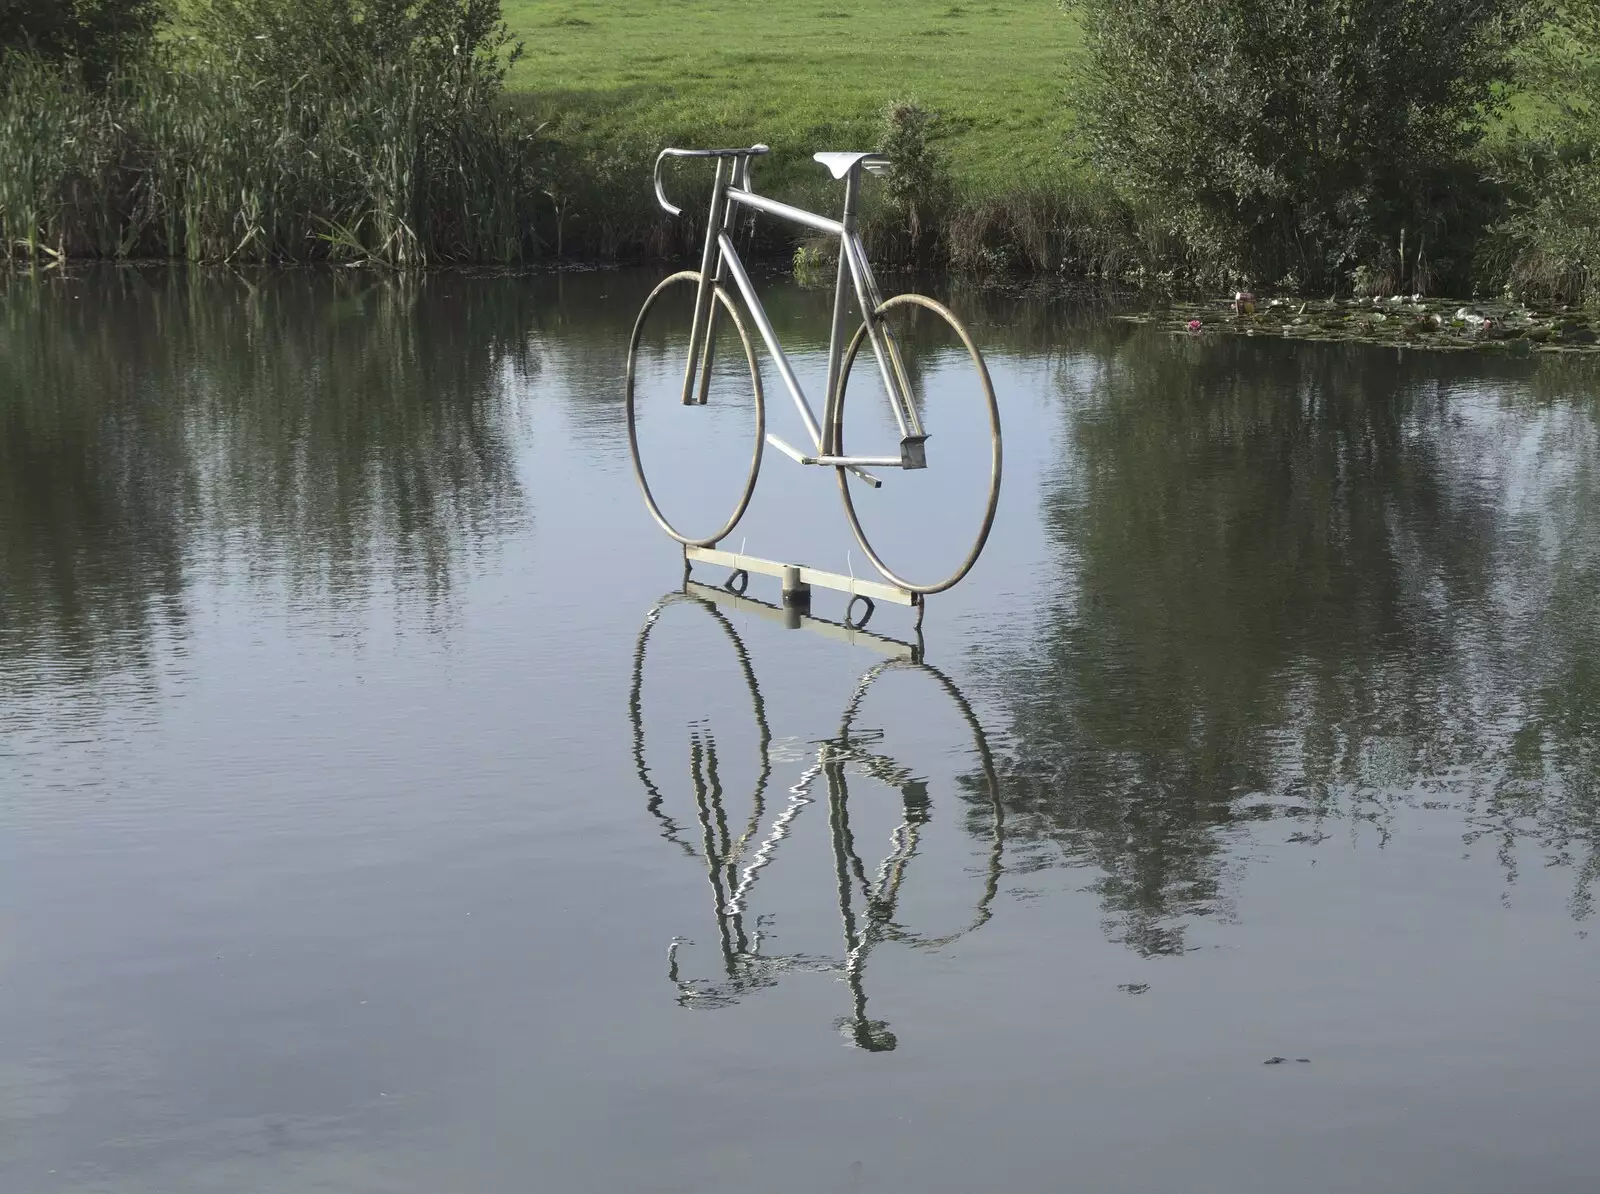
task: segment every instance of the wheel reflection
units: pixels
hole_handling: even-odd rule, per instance
[[[773,736],[755,669],[743,639],[718,604],[696,590],[665,595],[645,618],[637,640],[629,699],[635,766],[647,796],[646,809],[660,824],[662,836],[702,864],[711,889],[721,968],[716,978],[690,977],[679,953],[690,940],[676,936],[668,948],[668,975],[681,1006],[707,1008],[730,1005],[794,972],[825,973],[843,978],[851,993],[851,1011],[835,1024],[855,1046],[874,1052],[893,1050],[899,1042],[887,1023],[868,1015],[867,962],[878,945],[892,940],[919,949],[943,949],[989,921],[1004,869],[1005,824],[998,775],[984,729],[966,697],[944,672],[920,660],[920,651],[906,646],[907,658],[880,660],[862,674],[844,704],[836,733],[808,750],[809,760],[768,823],[769,790],[774,772]],[[906,883],[921,852],[934,809],[927,782],[903,761],[884,751],[882,732],[863,728],[863,710],[879,680],[892,672],[929,678],[969,731],[977,770],[966,780],[989,810],[982,884],[969,917],[941,932],[922,932],[901,922],[900,910]],[[707,619],[728,649],[723,657],[698,660],[704,669],[737,675],[748,694],[756,739],[756,777],[748,797],[731,816],[724,782],[723,749],[709,724],[689,723],[686,761],[697,825],[675,821],[647,758],[643,682],[653,639],[665,621],[682,616]],[[763,946],[772,922],[750,912],[752,894],[808,806],[825,801],[842,951],[834,955],[770,952]],[[897,792],[899,821],[890,834],[888,851],[869,868],[851,819],[851,784],[864,778]]]

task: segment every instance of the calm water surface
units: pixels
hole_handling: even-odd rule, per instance
[[[681,592],[681,559],[645,513],[629,468],[621,392],[627,333],[651,278],[626,272],[515,279],[125,273],[0,285],[0,1187],[9,1192],[870,1191],[1593,1191],[1600,1166],[1600,938],[1591,935],[1600,858],[1600,411],[1594,372],[1569,364],[1248,340],[1171,340],[1054,297],[955,294],[989,352],[1007,427],[1006,487],[991,548],[966,584],[929,605],[925,666]],[[861,571],[831,480],[771,454],[738,541],[752,551]],[[830,295],[774,281],[770,309],[814,381]],[[906,611],[883,609],[871,629],[907,639]],[[774,392],[773,429],[799,436]]]

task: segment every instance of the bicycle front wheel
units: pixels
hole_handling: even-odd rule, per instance
[[[928,435],[926,469],[882,472],[883,489],[873,490],[844,468],[836,469],[846,515],[861,549],[884,576],[906,590],[926,595],[950,589],[971,571],[987,542],[998,504],[1002,467],[1002,442],[998,405],[985,361],[966,329],[946,306],[919,294],[903,294],[886,300],[872,316],[899,351],[912,402]],[[898,440],[899,430],[889,402],[876,406],[865,397],[848,407],[848,387],[869,328],[864,321],[844,355],[833,431],[840,454],[880,455],[887,437]],[[869,349],[864,369],[879,377],[874,355]],[[846,436],[846,409],[852,410],[850,435]],[[888,399],[880,377],[875,390]]]
[[[759,472],[765,440],[763,388],[753,344],[733,300],[721,286],[714,286],[708,330],[709,344],[702,357],[692,399],[704,392],[705,402],[681,403],[682,387],[688,355],[693,308],[701,277],[699,271],[684,271],[667,277],[652,291],[640,311],[630,341],[626,379],[626,416],[633,468],[651,516],[672,537],[685,545],[711,547],[731,532],[748,507]],[[738,351],[729,351],[725,329],[730,323],[736,335]],[[646,457],[651,460],[655,473],[646,470]]]

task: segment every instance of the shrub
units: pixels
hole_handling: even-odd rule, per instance
[[[1129,278],[1152,283],[1149,265],[1161,253],[1141,243],[1136,216],[1105,188],[1074,180],[1059,180],[1049,186],[1019,186],[1005,194],[982,201],[963,204],[951,211],[945,233],[950,264],[961,273],[982,276],[1013,274],[1053,274],[1113,281]]]
[[[903,223],[904,244],[899,255],[916,261],[929,257],[950,204],[952,189],[947,168],[931,137],[939,117],[913,99],[891,102],[884,111],[878,149],[891,163],[883,188],[883,197]]]
[[[1162,213],[1193,259],[1240,278],[1336,288],[1357,265],[1394,261],[1403,230],[1408,245],[1395,282],[1408,283],[1418,256],[1477,230],[1465,227],[1482,205],[1463,203],[1453,228],[1447,200],[1496,109],[1514,45],[1542,18],[1540,0],[1212,0],[1080,0],[1089,60],[1076,92],[1086,157],[1134,202]]]
[[[1600,105],[1600,9],[1590,0],[1562,0],[1552,21],[1523,56],[1522,83],[1543,106],[1536,135],[1519,130],[1496,162],[1495,177],[1512,188],[1511,214],[1497,226],[1485,262],[1491,275],[1505,278],[1512,293],[1561,301],[1600,303]]]
[[[290,86],[315,77],[357,88],[370,73],[404,67],[435,75],[446,81],[498,84],[523,49],[502,20],[501,0],[196,0],[191,21],[200,41],[254,81]]]

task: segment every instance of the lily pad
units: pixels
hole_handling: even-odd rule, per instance
[[[1539,351],[1600,355],[1600,336],[1588,322],[1568,311],[1542,310],[1504,302],[1463,304],[1455,301],[1408,297],[1377,300],[1267,300],[1251,311],[1236,310],[1232,299],[1171,304],[1161,309],[1121,314],[1119,318],[1193,336],[1195,320],[1206,334],[1272,335],[1310,341],[1342,341],[1445,350],[1473,350],[1527,356]]]

